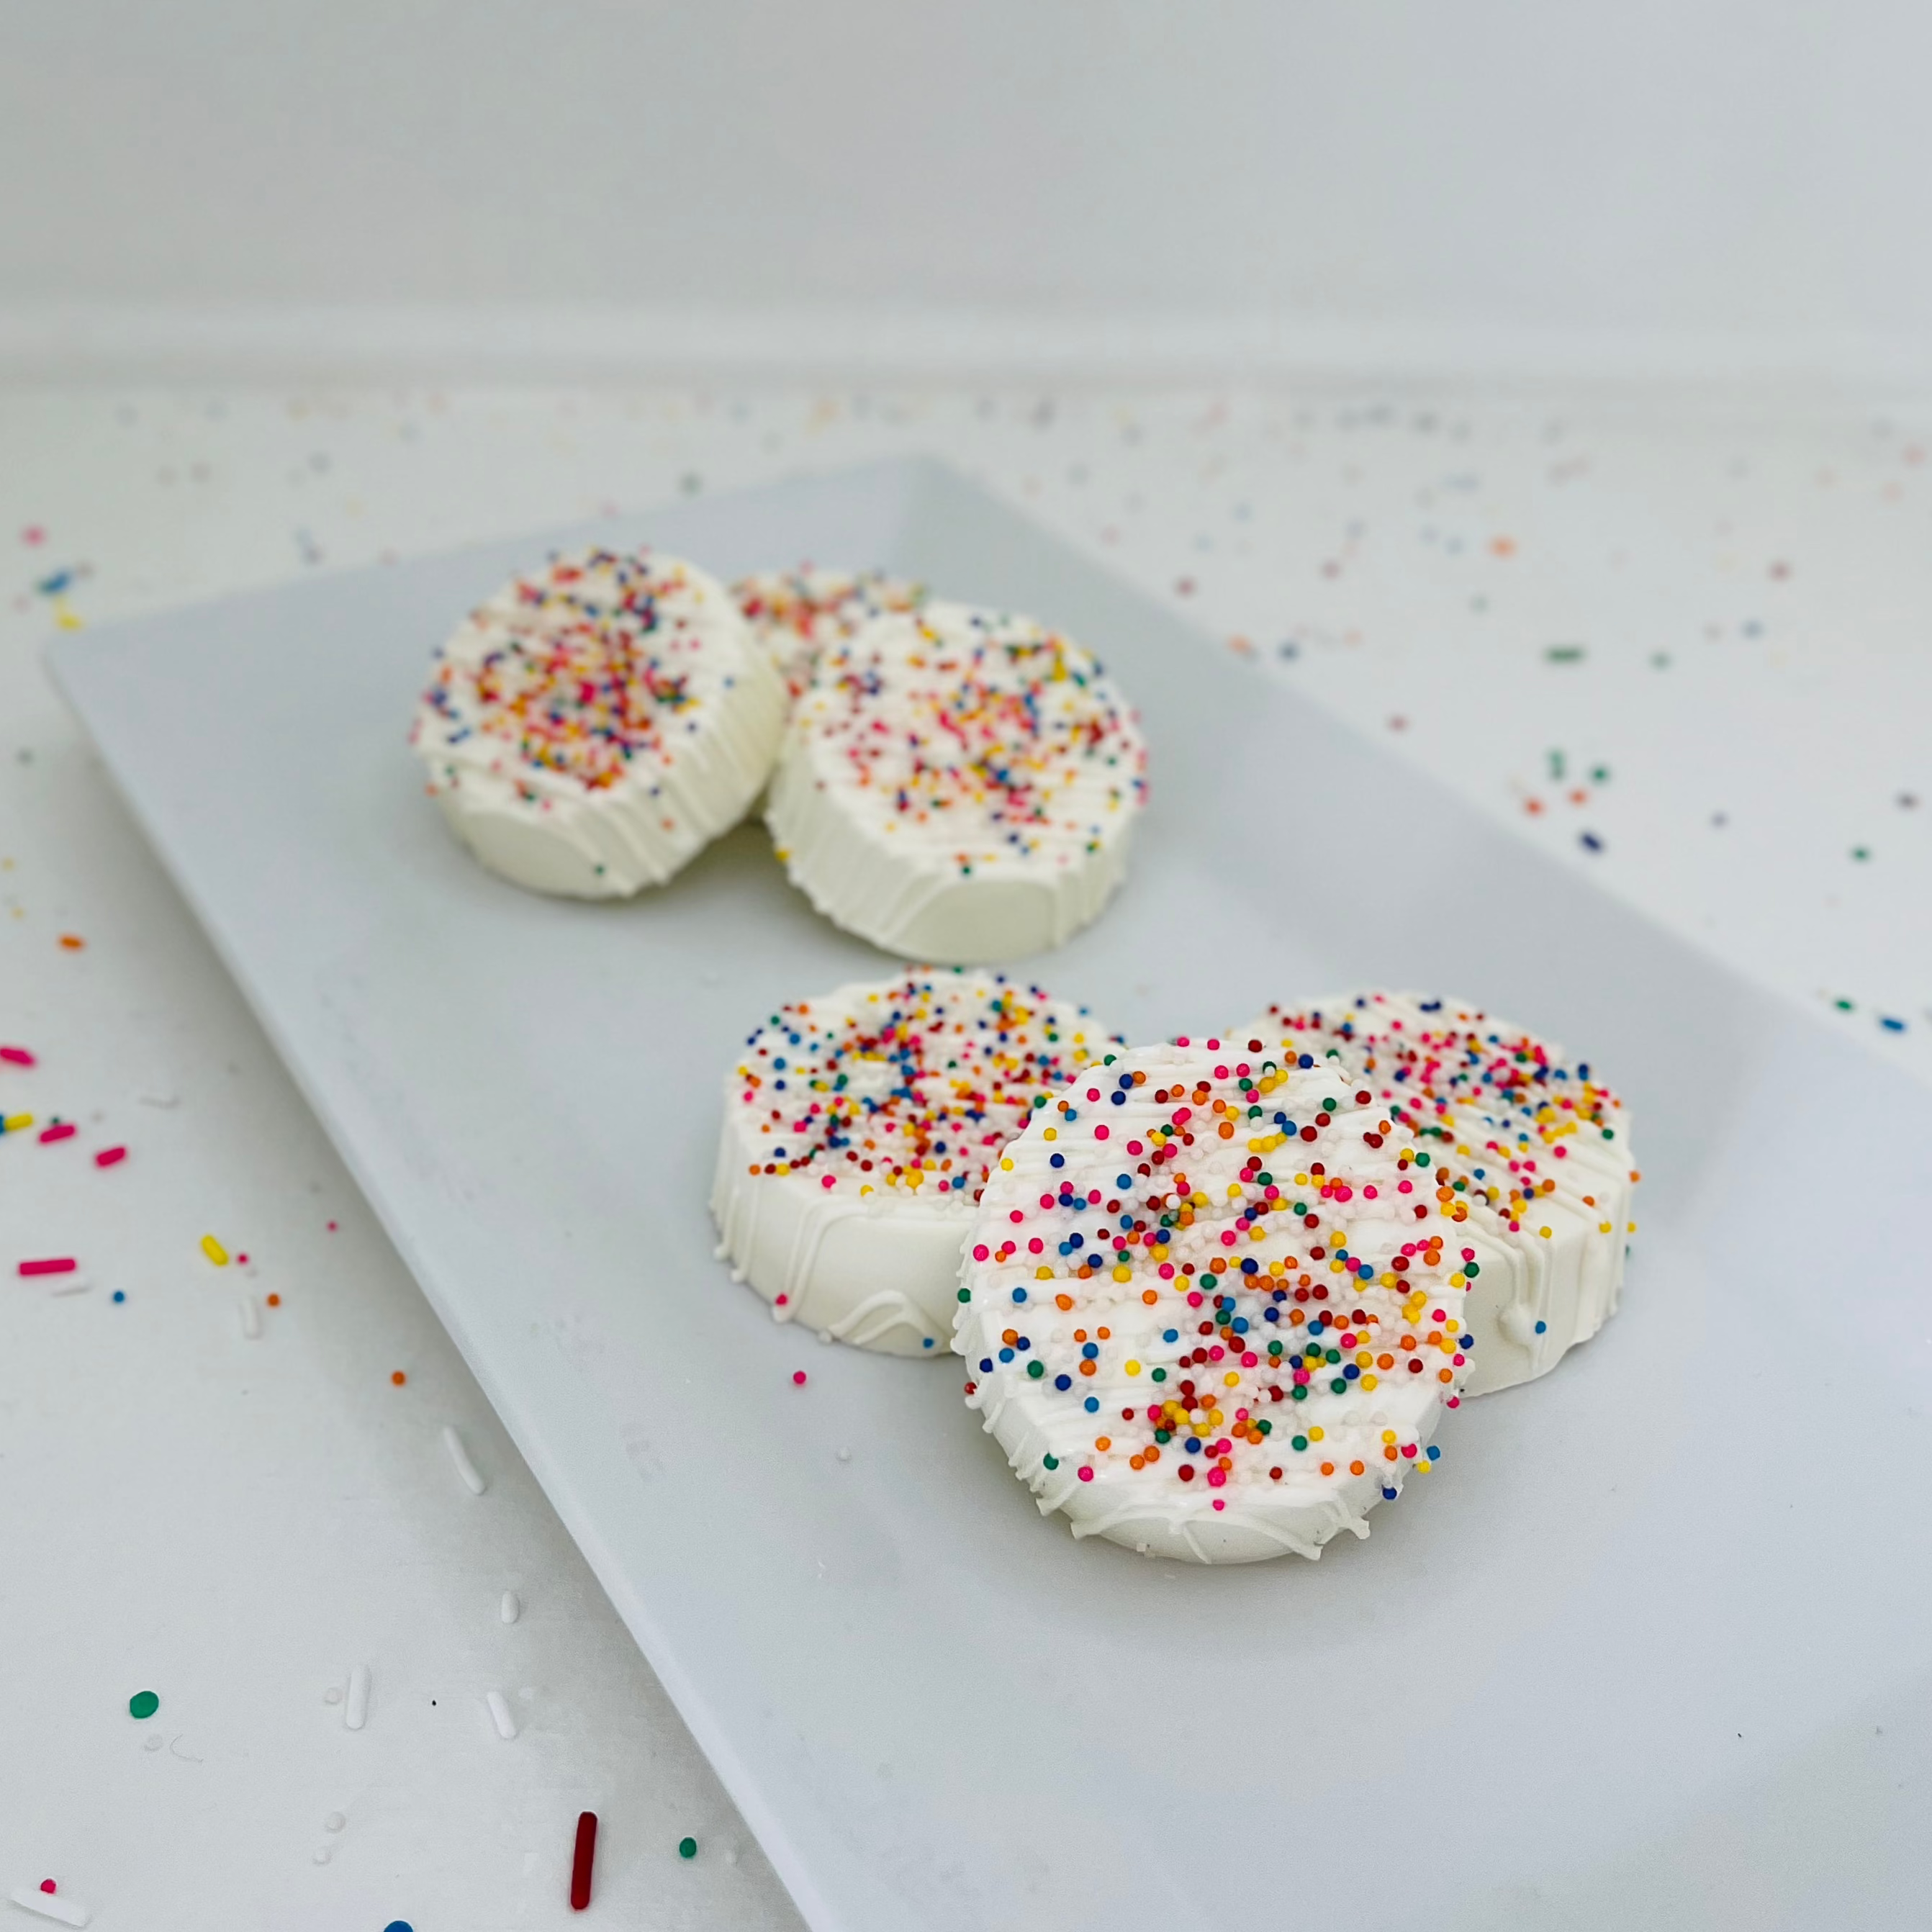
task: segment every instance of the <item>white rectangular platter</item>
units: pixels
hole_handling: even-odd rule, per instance
[[[818,1932],[1064,1932],[1173,1922],[1286,1928],[1892,1924],[1915,1922],[1932,1878],[1922,1798],[1932,1760],[1932,1520],[1921,1478],[1932,1357],[1925,1244],[1932,1168],[1924,1094],[1492,826],[953,474],[916,462],[884,466],[184,610],[59,641],[52,664],[127,796],[622,1616]],[[723,1067],[774,1004],[886,969],[790,890],[756,824],[723,841],[668,889],[617,906],[543,901],[486,876],[446,834],[404,741],[430,650],[474,601],[556,541],[646,539],[725,574],[805,559],[886,566],[950,595],[1034,611],[1094,646],[1144,712],[1154,791],[1127,886],[1096,927],[1025,971],[1139,1037],[1227,1025],[1273,998],[1394,982],[1468,997],[1582,1051],[1632,1102],[1646,1184],[1622,1314],[1556,1374],[1449,1419],[1442,1471],[1322,1559],[1213,1572],[1148,1562],[1044,1521],[961,1401],[956,1365],[866,1357],[784,1328],[716,1262],[705,1206]]]

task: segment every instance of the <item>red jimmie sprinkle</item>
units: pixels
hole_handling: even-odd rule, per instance
[[[23,1067],[31,1067],[37,1064],[34,1054],[26,1048],[10,1046],[0,1046],[0,1063]]]
[[[77,1268],[77,1262],[72,1257],[62,1257],[23,1261],[18,1264],[18,1274],[25,1278],[56,1275],[75,1272]]]
[[[78,1130],[71,1124],[57,1124],[44,1129],[38,1137],[42,1144],[55,1143],[74,1137]]]
[[[570,1903],[573,1910],[583,1910],[590,1904],[592,1871],[598,1822],[596,1814],[587,1810],[580,1814],[577,1825],[570,1890]]]
[[[117,1164],[126,1158],[128,1150],[125,1147],[118,1145],[98,1150],[94,1156],[96,1166],[106,1168]]]

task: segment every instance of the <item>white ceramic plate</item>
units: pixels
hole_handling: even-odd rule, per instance
[[[1932,1754],[1932,1526],[1920,1470],[1932,1341],[1923,1241],[1932,1160],[1923,1093],[1484,821],[959,478],[916,463],[863,470],[169,614],[59,641],[52,662],[122,788],[508,1426],[814,1927],[856,1932],[1211,1924],[1271,1928],[1912,1923],[1932,1870],[1920,1809]],[[1153,793],[1127,887],[1096,926],[1030,971],[1138,1036],[1223,1025],[1275,998],[1384,981],[1455,991],[1583,1051],[1632,1100],[1646,1182],[1624,1312],[1553,1376],[1450,1418],[1441,1472],[1322,1560],[1210,1572],[1148,1562],[1044,1522],[959,1400],[957,1368],[821,1348],[727,1279],[705,1211],[721,1067],[772,1004],[883,968],[790,890],[755,825],[724,841],[667,890],[619,906],[539,900],[482,872],[424,799],[404,734],[430,648],[474,599],[554,542],[647,538],[725,574],[809,557],[920,576],[942,592],[1031,610],[1092,643],[1140,703],[1151,742]]]

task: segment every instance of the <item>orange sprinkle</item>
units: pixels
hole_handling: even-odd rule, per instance
[[[1325,1477],[1333,1475],[1335,1472],[1335,1466],[1331,1462],[1324,1462],[1320,1466],[1320,1473]]]
[[[1072,1297],[1064,1294],[1059,1294],[1054,1298],[1056,1305],[1063,1311],[1070,1311],[1073,1305]]]
[[[84,949],[86,942],[81,936],[70,933],[59,934],[58,943],[63,949],[76,951]]]
[[[1365,1464],[1358,1460],[1352,1462],[1349,1466],[1351,1474],[1359,1476],[1365,1473]]]
[[[279,1307],[281,1304],[281,1298],[279,1294],[272,1292],[266,1298],[267,1305],[272,1307]]]
[[[399,1387],[404,1385],[406,1381],[406,1376],[404,1372],[399,1370],[392,1372],[391,1380],[393,1384]]]

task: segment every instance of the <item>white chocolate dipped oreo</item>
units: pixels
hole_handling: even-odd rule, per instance
[[[1592,1070],[1519,1027],[1456,1000],[1381,990],[1276,1006],[1235,1036],[1247,1051],[1306,1060],[1336,1083],[1371,1093],[1354,1166],[1379,1178],[1384,1210],[1421,1221],[1445,1217],[1454,1227],[1450,1246],[1464,1261],[1474,1366],[1465,1392],[1474,1396],[1544,1375],[1570,1350],[1594,1335],[1616,1310],[1623,1280],[1636,1182],[1628,1110]],[[1306,1135],[1310,1124],[1294,1116],[1294,1131]]]
[[[1145,798],[1145,750],[1138,724],[1124,698],[1087,650],[1030,620],[946,602],[883,617],[821,651],[812,682],[794,706],[766,814],[790,876],[827,918],[889,951],[951,963],[998,963],[1057,946],[1096,916],[1124,873],[1132,826]]]
[[[1378,1186],[1360,1183],[1356,1157],[1369,1094],[1227,1039],[1132,1048],[1078,1077],[1003,1151],[986,1189],[963,1270],[952,1347],[968,1364],[967,1396],[1045,1513],[1063,1512],[1076,1537],[1102,1536],[1148,1554],[1213,1564],[1318,1554],[1339,1532],[1366,1536],[1369,1511],[1436,1466],[1432,1436],[1470,1372],[1462,1339],[1467,1293],[1451,1225],[1432,1200],[1412,1225],[1382,1220]],[[1312,1142],[1280,1124],[1292,1114],[1314,1126]]]
[[[828,644],[845,640],[879,615],[912,611],[922,602],[924,593],[920,586],[874,572],[856,572],[807,566],[794,571],[758,572],[735,582],[731,590],[748,625],[795,701],[809,683],[819,656]]]
[[[506,585],[471,614],[436,655],[434,677],[419,706],[410,742],[428,770],[428,787],[457,835],[491,870],[534,891],[590,898],[622,897],[663,883],[747,812],[768,778],[783,728],[784,689],[728,591],[704,572],[672,557],[591,549],[564,555]]]
[[[986,971],[922,968],[779,1008],[750,1036],[725,1084],[724,1116],[712,1198],[723,1257],[771,1304],[774,1316],[878,1352],[943,1356],[957,1304],[962,1249],[989,1164],[1032,1112],[1082,1069],[1116,1044],[1084,1009]]]

